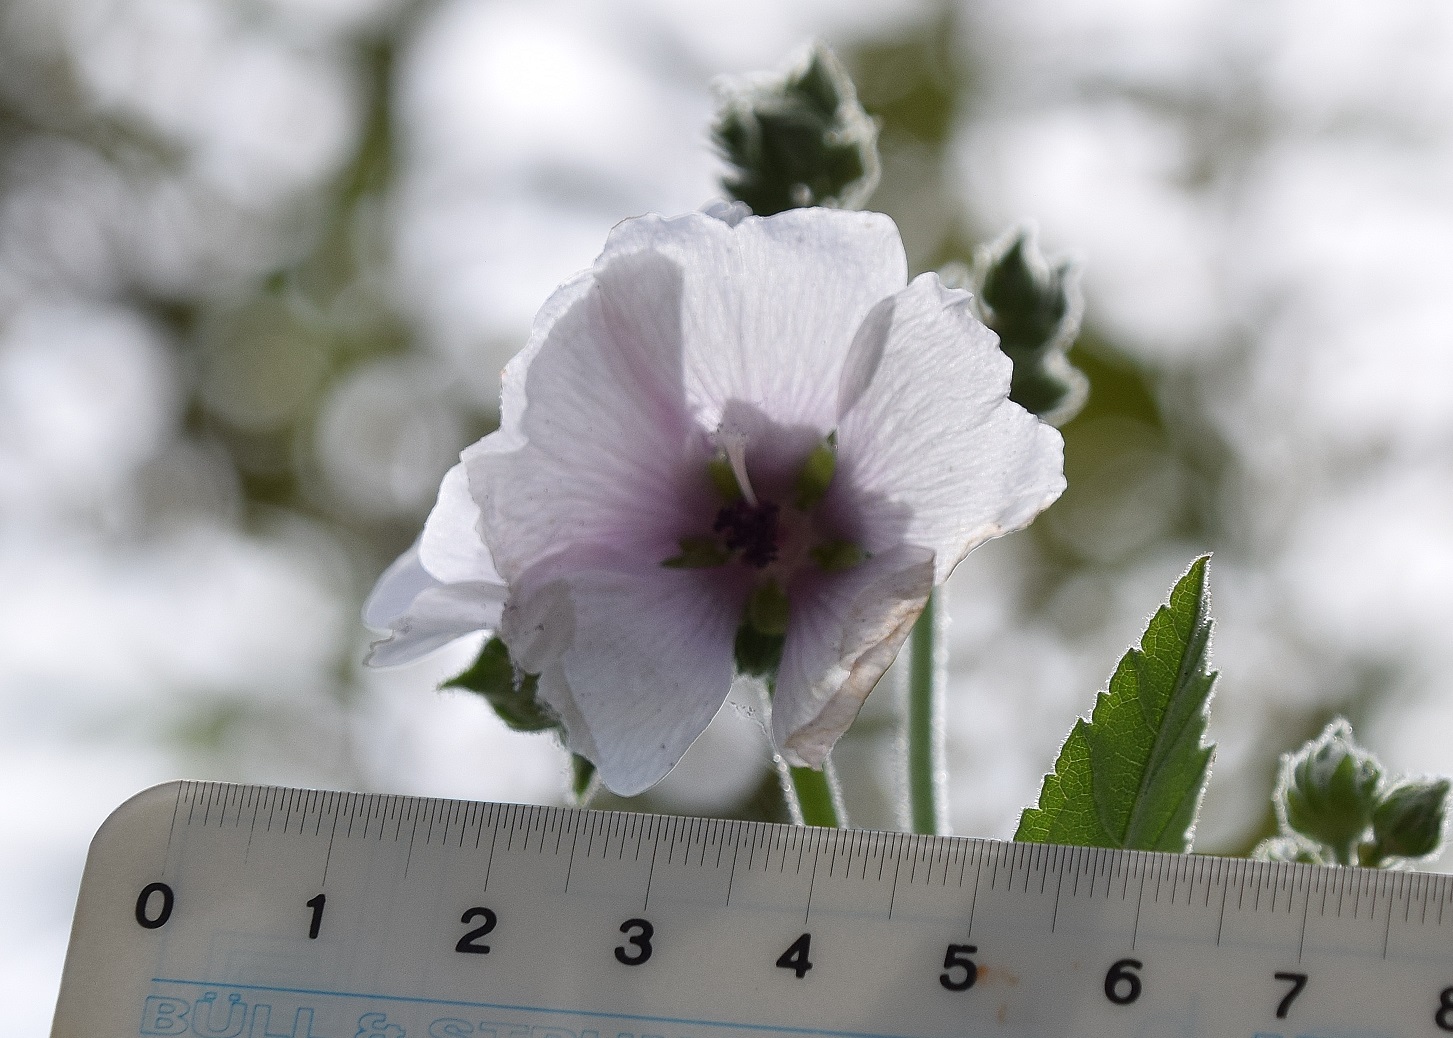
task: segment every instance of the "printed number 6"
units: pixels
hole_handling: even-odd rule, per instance
[[[1142,986],[1140,977],[1132,971],[1143,968],[1143,963],[1136,959],[1127,958],[1119,960],[1112,965],[1107,973],[1104,984],[1104,991],[1108,1000],[1117,1005],[1125,1005],[1135,1002],[1141,994]]]
[[[944,972],[940,974],[939,982],[945,989],[957,992],[969,989],[975,984],[978,974],[978,967],[968,956],[977,952],[977,947],[972,945],[949,944],[943,964]],[[952,972],[957,968],[963,969],[963,975],[956,978]]]

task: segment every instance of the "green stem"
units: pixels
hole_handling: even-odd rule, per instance
[[[789,783],[784,786],[784,794],[790,788],[800,812],[802,824],[833,828],[845,827],[845,814],[842,809],[840,794],[831,762],[826,760],[821,771],[803,767],[788,767]]]
[[[933,835],[942,832],[944,825],[944,727],[943,723],[944,663],[941,652],[942,630],[939,591],[930,594],[923,611],[911,634],[907,732],[907,760],[910,819],[912,832]]]

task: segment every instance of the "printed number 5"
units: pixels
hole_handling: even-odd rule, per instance
[[[949,944],[943,964],[944,972],[940,974],[939,982],[945,989],[957,992],[967,990],[975,984],[978,974],[978,967],[968,956],[977,952],[977,947],[973,945]],[[962,975],[955,977],[954,969],[963,969]]]

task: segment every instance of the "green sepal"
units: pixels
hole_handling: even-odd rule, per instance
[[[878,183],[877,125],[861,108],[851,78],[831,50],[819,43],[812,46],[804,59],[784,74],[728,87],[712,131],[713,141],[732,169],[722,180],[725,191],[761,217],[810,205],[844,208],[861,207]]]
[[[1272,800],[1283,829],[1329,848],[1335,861],[1344,865],[1353,863],[1355,849],[1371,823],[1384,772],[1377,758],[1357,745],[1349,722],[1340,717],[1328,725],[1321,734],[1294,753],[1282,755],[1280,777]]]
[[[559,720],[537,697],[537,676],[519,673],[510,659],[508,649],[499,637],[492,637],[485,644],[476,660],[467,670],[441,684],[440,688],[455,688],[473,692],[482,696],[506,725],[515,731],[534,732],[559,728]]]
[[[716,539],[711,537],[686,537],[677,542],[681,550],[679,554],[662,562],[663,566],[670,568],[710,568],[723,565],[731,559],[731,552]]]
[[[784,591],[775,580],[767,580],[755,588],[748,600],[745,617],[747,625],[762,635],[781,636],[786,634],[789,619],[790,603]]]
[[[1385,792],[1372,815],[1373,843],[1363,857],[1363,864],[1377,866],[1388,858],[1419,859],[1434,855],[1442,848],[1445,837],[1450,781],[1446,778],[1404,780]]]
[[[1053,772],[1045,777],[1038,805],[1023,811],[1015,840],[1175,852],[1188,852],[1214,749],[1203,742],[1215,674],[1207,669],[1211,622],[1206,577],[1208,557],[1201,557],[1175,585],[1168,604],[1156,610],[1140,643],[1123,657],[1106,690],[1098,696],[1090,721],[1078,720],[1062,748]]]
[[[819,504],[828,491],[835,473],[836,461],[836,437],[835,432],[818,443],[809,454],[798,474],[794,486],[794,504],[800,511],[807,511]]]
[[[856,567],[869,557],[867,552],[854,542],[840,539],[821,542],[810,549],[810,555],[819,568],[825,572],[842,572]]]
[[[747,622],[739,626],[734,645],[734,652],[737,669],[743,674],[766,679],[770,690],[773,686],[772,680],[780,666],[786,635],[769,635],[756,630]]]
[[[1000,336],[1000,346],[1013,363],[1010,399],[1049,422],[1059,426],[1079,412],[1088,391],[1088,379],[1069,363],[1066,354],[1078,336],[1083,308],[1075,265],[1066,259],[1050,263],[1042,254],[1029,228],[1014,229],[976,255],[973,275],[980,317]]]
[[[577,805],[583,807],[588,805],[599,786],[597,769],[593,762],[578,754],[572,753],[570,757],[571,779],[571,793]]]

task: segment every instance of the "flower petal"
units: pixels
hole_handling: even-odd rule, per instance
[[[388,630],[394,621],[405,614],[417,596],[426,589],[438,586],[439,582],[424,569],[419,556],[418,541],[394,561],[380,576],[364,604],[361,614],[365,625],[376,630]]]
[[[1063,442],[1059,433],[1007,398],[1012,365],[998,348],[996,336],[969,313],[967,293],[945,288],[934,274],[924,274],[896,296],[886,341],[870,334],[858,338],[848,369],[857,372],[874,366],[855,355],[861,350],[882,350],[870,380],[862,387],[861,377],[844,386],[844,413],[838,427],[839,479],[833,490],[855,495],[864,514],[869,549],[906,542],[934,551],[934,583],[941,583],[966,553],[990,538],[1024,527],[1064,491]]]
[[[789,764],[819,768],[834,744],[853,721],[866,697],[892,661],[922,610],[933,585],[934,568],[932,556],[922,548],[904,546],[875,557],[846,573],[816,576],[793,589],[790,625],[772,704],[772,739]]]
[[[705,478],[706,446],[684,408],[681,385],[681,270],[673,260],[650,252],[599,263],[594,277],[563,287],[542,312],[531,345],[506,368],[502,430],[464,452],[470,489],[482,508],[486,537],[499,570],[512,582],[537,562],[567,547],[591,544],[655,563],[674,554],[692,508],[708,514],[710,490]]]
[[[667,774],[723,704],[733,679],[733,642],[741,614],[744,588],[724,595],[722,582],[699,572],[666,570],[655,566],[638,572],[580,571],[549,583],[509,606],[502,633],[522,668],[539,674],[539,695],[563,719],[569,748],[593,760],[605,784],[619,795],[633,795],[648,788]]]
[[[480,531],[480,510],[470,493],[465,466],[462,462],[452,467],[443,478],[436,503],[426,521],[418,546],[419,559],[424,569],[441,583],[473,581],[503,583]]]
[[[428,587],[413,598],[407,611],[389,621],[389,637],[373,644],[365,663],[375,667],[387,667],[410,662],[456,639],[476,632],[492,630],[498,626],[505,597],[503,584],[468,582]]]
[[[714,431],[728,403],[745,403],[780,421],[813,426],[822,434],[832,430],[837,418],[837,386],[850,343],[868,311],[876,302],[903,289],[907,278],[906,256],[895,224],[883,214],[829,209],[796,209],[767,218],[748,217],[734,224],[699,213],[670,218],[649,216],[623,222],[612,233],[599,263],[608,264],[615,255],[648,249],[675,260],[686,274],[681,310],[687,402],[703,428]]]

